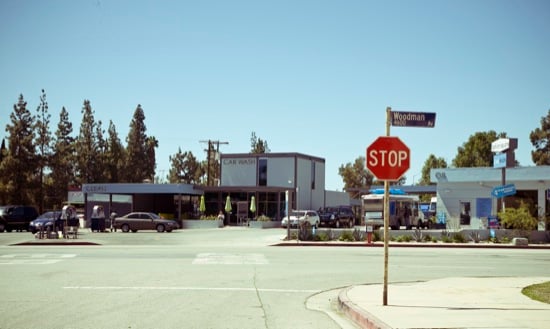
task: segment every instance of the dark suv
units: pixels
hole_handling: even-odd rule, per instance
[[[0,206],[0,232],[4,232],[4,230],[10,232],[15,229],[16,230],[27,230],[28,232],[30,222],[38,217],[38,212],[33,206],[11,205],[6,206]]]
[[[350,206],[335,206],[333,207],[328,207],[324,208],[319,211],[320,223],[321,226],[327,226],[339,228],[342,227],[346,227],[353,228],[355,223],[354,222],[354,214]]]

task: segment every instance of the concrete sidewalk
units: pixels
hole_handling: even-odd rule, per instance
[[[343,312],[363,328],[467,328],[546,329],[550,328],[550,304],[535,301],[521,294],[522,288],[534,284],[550,281],[550,277],[526,277],[470,278],[454,277],[424,282],[388,284],[387,297],[388,305],[383,306],[383,284],[352,286],[339,293],[339,304]]]

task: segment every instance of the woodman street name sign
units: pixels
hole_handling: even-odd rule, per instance
[[[426,112],[411,112],[391,111],[390,119],[392,126],[409,127],[426,127],[433,128],[435,125],[436,113]]]

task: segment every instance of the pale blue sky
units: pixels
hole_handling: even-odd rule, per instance
[[[392,128],[392,135],[400,137],[411,149],[411,169],[407,172],[408,182],[418,181],[424,161],[432,153],[451,162],[460,146],[475,132],[494,130],[519,139],[517,158],[524,167],[532,165],[529,133],[540,125],[540,119],[550,110],[550,1],[511,0],[439,1],[260,1],[113,1],[99,0],[31,1],[1,0],[0,9],[0,138],[6,136],[5,127],[19,95],[23,94],[31,111],[38,107],[41,88],[46,90],[54,132],[58,122],[61,106],[67,107],[77,135],[82,118],[81,111],[84,99],[90,99],[97,120],[102,120],[105,130],[112,119],[124,144],[137,103],[145,110],[147,133],[159,139],[157,154],[157,174],[167,175],[170,157],[179,150],[192,151],[199,160],[205,159],[203,139],[228,141],[219,148],[225,153],[247,153],[250,149],[250,136],[252,131],[267,142],[272,152],[297,152],[326,158],[326,189],[341,190],[343,186],[337,167],[365,155],[366,147],[385,132],[385,110],[387,106],[399,111],[437,112],[436,128]]]

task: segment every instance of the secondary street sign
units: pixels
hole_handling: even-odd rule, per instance
[[[410,166],[410,150],[398,137],[382,136],[376,139],[366,150],[366,166],[377,179],[395,181],[400,179]]]
[[[436,113],[420,112],[409,112],[391,111],[391,126],[410,127],[426,127],[433,128],[435,125]]]
[[[491,193],[492,196],[498,198],[514,195],[516,194],[516,188],[514,184],[506,184],[508,185],[503,185],[494,187]]]

